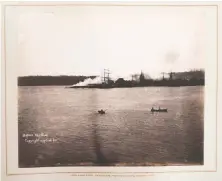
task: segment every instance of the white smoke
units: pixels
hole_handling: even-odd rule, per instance
[[[100,77],[97,77],[93,79],[89,78],[88,78],[83,81],[73,85],[70,87],[81,86],[86,86],[90,84],[101,84],[102,82]]]

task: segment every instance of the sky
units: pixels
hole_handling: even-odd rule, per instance
[[[112,77],[126,77],[142,71],[153,77],[161,76],[161,72],[177,71],[184,71],[192,69],[204,69],[204,63],[206,48],[206,38],[209,27],[207,18],[209,10],[204,7],[182,7],[128,6],[76,6],[71,7],[40,7],[30,10],[23,8],[20,12],[18,18],[18,59],[20,63],[18,76],[37,75],[101,75],[104,68],[109,69]]]

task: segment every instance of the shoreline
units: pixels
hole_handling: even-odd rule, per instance
[[[65,88],[78,89],[110,89],[119,88],[117,89],[122,88],[137,88],[152,87],[188,87],[203,86],[203,87],[206,85],[155,85],[155,86],[153,85],[151,86],[133,86],[129,87],[127,86],[117,87],[119,86],[109,87],[95,86],[96,87],[88,86],[78,86],[70,87],[66,86]]]

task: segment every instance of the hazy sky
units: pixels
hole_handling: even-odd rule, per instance
[[[59,75],[63,74],[74,75],[101,75],[103,68],[109,68],[114,76],[121,76],[125,77],[131,74],[140,72],[141,70],[151,76],[160,76],[161,71],[182,71],[197,68],[204,68],[205,48],[208,28],[207,23],[208,9],[205,7],[157,7],[147,6],[143,7],[113,6],[109,7],[103,6],[101,7],[91,6],[85,7],[80,6],[76,7],[53,7],[47,8],[39,7],[31,10],[23,9],[19,16],[18,30],[19,56],[18,56],[20,64],[19,75]]]

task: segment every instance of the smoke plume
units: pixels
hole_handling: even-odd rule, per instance
[[[101,84],[102,82],[100,77],[97,77],[93,79],[89,78],[88,78],[83,81],[73,85],[70,87],[81,86],[86,86],[90,84]]]

